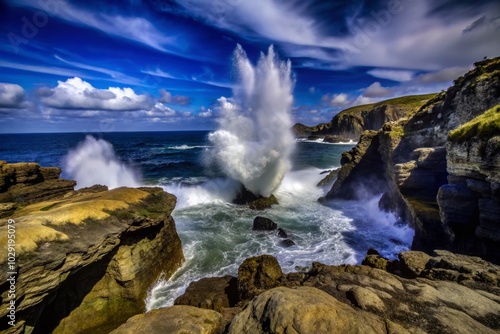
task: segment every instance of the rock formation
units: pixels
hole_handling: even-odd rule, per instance
[[[366,130],[379,130],[384,123],[406,117],[415,112],[425,103],[432,98],[436,94],[409,96],[383,101],[377,103],[353,107],[340,112],[328,123],[324,123],[311,127],[298,123],[294,125],[292,129],[297,137],[307,137],[311,139],[318,138],[324,138],[324,141],[331,142],[347,142],[351,140],[357,141],[362,132]]]
[[[315,333],[319,334],[346,333],[381,333],[385,334],[420,333],[466,334],[471,333],[499,333],[500,327],[500,267],[475,257],[454,254],[447,251],[435,251],[433,256],[417,251],[399,253],[399,260],[384,259],[374,250],[370,250],[364,261],[367,265],[353,266],[349,265],[333,266],[314,263],[308,271],[283,274],[275,258],[266,254],[245,260],[238,270],[238,291],[225,289],[217,283],[220,296],[215,298],[216,290],[201,288],[209,282],[196,282],[191,285],[199,285],[194,303],[203,308],[210,309],[210,313],[198,312],[200,321],[193,321],[191,314],[197,313],[191,309],[185,309],[186,316],[174,310],[176,306],[153,311],[133,318],[113,333],[132,333],[126,329],[137,322],[152,330],[147,333],[163,333],[144,320],[152,318],[161,330],[170,321],[174,322],[178,331],[187,331],[204,319],[224,319],[217,329],[210,325],[217,321],[206,320],[208,328],[204,333],[256,334],[265,333]],[[238,304],[228,304],[213,315],[213,303],[198,303],[202,300],[239,300]],[[210,280],[229,282],[235,278],[210,278]],[[187,295],[193,296],[194,289],[188,289]],[[182,295],[179,299],[193,300]]]
[[[0,160],[0,217],[6,217],[15,210],[17,206],[24,204],[34,203],[59,197],[69,192],[73,191],[76,181],[60,179],[61,169],[56,167],[41,167],[36,163],[6,163],[6,161]]]
[[[27,196],[22,197],[23,205],[12,209],[7,218],[15,220],[16,240],[16,268],[16,327],[9,327],[3,321],[0,330],[6,333],[107,333],[124,322],[131,316],[144,311],[144,300],[151,285],[162,274],[168,277],[184,262],[181,245],[171,214],[177,199],[160,188],[120,188],[109,190],[101,186],[67,192],[76,183],[63,180],[63,191],[50,192],[52,181],[58,181],[59,169],[44,169],[35,164],[3,164],[3,195],[16,203],[20,199],[14,195],[19,188],[26,189]],[[2,301],[0,317],[5,318],[8,302],[8,283],[1,283]],[[7,245],[7,219],[2,219],[0,227],[0,244]],[[0,263],[5,267],[7,259],[5,251],[1,256]],[[3,271],[0,276],[1,282],[6,282],[7,271]],[[30,191],[39,185],[35,192]]]
[[[383,195],[379,204],[384,210],[393,212],[414,228],[416,233],[412,248],[430,251],[435,248],[446,248],[465,253],[479,255],[500,263],[499,247],[498,230],[499,222],[498,171],[500,164],[498,157],[498,132],[491,127],[478,125],[498,122],[498,113],[494,107],[500,103],[500,58],[477,62],[474,69],[456,80],[454,85],[428,102],[411,117],[394,122],[388,122],[376,133],[364,133],[357,146],[343,156],[342,167],[338,173],[338,178],[323,201],[339,198],[356,199],[356,189],[363,188],[363,193]],[[474,133],[478,127],[485,129],[480,138]],[[468,122],[473,122],[464,127],[473,131],[456,129]]]

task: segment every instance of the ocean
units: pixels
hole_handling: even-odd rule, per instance
[[[106,183],[113,186],[130,185],[160,186],[177,196],[178,202],[173,215],[186,259],[184,265],[168,280],[160,279],[151,289],[146,302],[148,309],[171,305],[177,296],[182,293],[190,282],[209,276],[236,275],[238,267],[245,258],[267,253],[276,257],[285,272],[303,270],[316,261],[332,265],[360,263],[369,248],[377,248],[385,257],[394,258],[399,252],[408,250],[414,233],[410,227],[398,225],[393,215],[378,211],[378,197],[362,201],[336,201],[323,206],[317,200],[327,192],[331,186],[319,187],[315,185],[325,176],[326,171],[340,167],[341,154],[352,147],[354,143],[330,144],[297,140],[291,158],[291,169],[285,175],[275,194],[280,204],[262,212],[258,212],[230,203],[237,187],[220,171],[207,163],[207,153],[213,148],[206,131],[190,132],[138,132],[94,134],[90,136],[80,133],[30,134],[0,134],[0,159],[10,163],[33,161],[43,166],[57,166],[63,169],[62,177],[78,180],[78,187],[99,183]],[[273,233],[252,231],[253,219],[259,215],[271,218],[287,232],[296,245],[291,247],[281,246],[282,239]]]

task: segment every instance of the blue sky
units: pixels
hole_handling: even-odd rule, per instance
[[[352,106],[404,95],[436,92],[449,87],[454,79],[469,70],[475,61],[500,55],[500,4],[496,1],[442,0],[337,1],[219,0],[140,0],[118,1],[6,0],[0,4],[0,132],[51,132],[152,131],[214,129],[217,115],[217,99],[223,96],[230,97],[233,84],[232,53],[239,42],[254,62],[272,44],[282,59],[290,59],[295,80],[293,120],[310,125],[328,121],[339,111]]]

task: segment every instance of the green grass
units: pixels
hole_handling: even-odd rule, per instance
[[[450,132],[448,138],[450,141],[457,142],[464,142],[473,138],[474,137],[481,139],[486,139],[496,135],[500,134],[500,104],[499,104],[480,115],[456,129]]]
[[[344,110],[339,114],[355,114],[365,110],[370,110],[381,105],[399,105],[408,109],[408,112],[418,110],[422,106],[428,101],[436,96],[438,94],[434,93],[433,94],[417,95],[406,96],[387,100],[378,102],[373,104],[362,105],[353,107]]]

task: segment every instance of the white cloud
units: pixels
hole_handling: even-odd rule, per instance
[[[53,6],[47,6],[44,1],[39,1],[19,0],[18,4],[36,8],[47,12],[52,16],[56,16],[75,24],[84,25],[101,31],[114,36],[134,41],[158,50],[168,52],[174,52],[171,50],[167,50],[167,46],[176,44],[176,38],[167,36],[159,30],[150,22],[144,18],[140,17],[124,16],[100,13],[79,8],[69,2],[63,1],[59,1]]]
[[[392,89],[383,87],[381,86],[380,82],[375,82],[365,89],[363,94],[364,96],[369,98],[380,97],[386,97],[392,94]]]
[[[0,83],[0,108],[22,108],[25,104],[25,93],[24,89],[20,86],[16,84],[6,83]]]
[[[467,72],[467,71],[471,69],[468,65],[465,67],[451,67],[445,68],[439,71],[429,73],[420,75],[415,78],[415,82],[418,83],[428,84],[429,83],[445,83],[450,82],[456,79]]]
[[[142,70],[141,73],[142,73],[159,77],[171,79],[179,79],[169,73],[165,72],[158,68],[157,67],[154,71],[152,70]],[[181,81],[182,80],[184,79],[180,79]]]
[[[343,106],[348,104],[349,103],[348,99],[348,95],[344,93],[339,93],[341,94],[336,94],[332,96],[331,100],[329,101],[329,105],[332,106]]]
[[[378,78],[387,79],[395,81],[402,82],[410,81],[413,77],[415,73],[412,71],[398,70],[378,69],[374,69],[367,72],[370,75]]]
[[[189,97],[188,96],[176,95],[172,95],[172,93],[167,91],[166,90],[162,88],[159,92],[160,92],[160,97],[159,101],[161,102],[168,103],[172,103],[182,105],[187,105],[191,102]]]
[[[206,111],[199,112],[198,115],[199,117],[204,118],[209,118],[213,117],[213,111],[211,109],[207,109]]]
[[[314,110],[310,110],[309,113],[310,114],[317,114],[319,111],[316,109],[312,109]]]
[[[10,68],[15,69],[32,72],[49,74],[53,75],[70,77],[77,75],[84,77],[86,76],[84,74],[73,70],[57,67],[40,66],[23,64],[4,61],[0,61],[0,67]]]
[[[150,117],[172,117],[176,115],[176,111],[158,102],[153,108],[147,111],[146,110],[146,115]]]
[[[315,87],[313,86],[309,88],[309,93],[314,94],[315,92]]]
[[[43,88],[38,91],[42,103],[46,106],[58,109],[71,109],[127,111],[146,109],[151,108],[151,98],[146,95],[137,95],[132,88],[109,87],[108,89],[99,89],[95,88],[89,83],[77,77],[67,79],[65,82],[58,81],[58,85],[54,88]]]
[[[191,117],[192,116],[192,112],[182,112],[182,116],[187,117]]]

